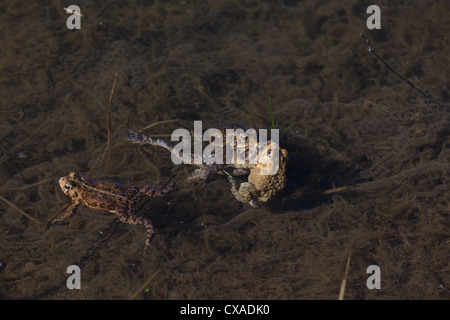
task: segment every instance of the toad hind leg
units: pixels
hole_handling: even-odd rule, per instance
[[[233,176],[229,173],[227,171],[223,170],[223,172],[227,174],[227,179],[231,184],[232,185],[231,190],[232,194],[234,195],[237,200],[243,203],[248,203],[254,207],[259,207],[259,203],[253,199],[257,193],[257,191],[253,184],[246,182],[241,183],[238,190],[236,181]]]
[[[53,218],[52,224],[56,222],[63,221],[68,219],[72,217],[77,211],[81,203],[82,202],[76,201],[74,201],[60,216],[54,219]]]
[[[134,210],[134,204],[138,203],[144,194],[153,197],[163,197],[169,194],[173,189],[174,183],[170,183],[166,188],[162,189],[158,189],[152,186],[131,187],[126,190],[125,194],[128,199],[128,204],[118,207],[115,212],[121,221],[130,224],[143,224],[147,229],[147,236],[145,250],[146,252],[150,244],[150,240],[154,232],[153,226],[150,220],[138,215],[130,213]]]
[[[163,189],[159,189],[152,186],[144,186],[140,187],[140,192],[142,192],[144,194],[153,198],[156,197],[164,197],[171,193],[171,192],[173,189],[174,183],[171,183]]]
[[[153,226],[150,220],[138,215],[134,214],[128,214],[126,208],[117,208],[116,213],[121,221],[128,224],[135,224],[133,225],[143,224],[146,228],[147,229],[146,236],[146,243],[144,251],[147,251],[150,245],[150,241],[153,235],[154,231]]]

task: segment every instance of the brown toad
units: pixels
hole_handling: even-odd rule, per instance
[[[286,164],[288,153],[285,149],[280,149],[278,145],[270,139],[259,157],[257,164],[252,166],[248,164],[250,168],[250,173],[248,177],[248,182],[244,182],[240,184],[239,189],[233,176],[225,170],[222,171],[227,174],[232,186],[231,190],[236,199],[244,203],[248,203],[254,207],[258,207],[274,197],[285,187],[287,179],[286,176]],[[272,159],[273,151],[275,150],[279,150],[279,160]]]
[[[249,170],[250,168],[244,165],[228,164],[219,164],[215,163],[211,164],[207,164],[202,160],[200,164],[196,162],[194,153],[187,157],[191,163],[197,167],[188,178],[188,180],[197,180],[202,181],[204,186],[215,173],[222,173],[221,170],[226,169],[232,169],[232,175],[237,176],[249,174]],[[125,140],[136,144],[157,146],[165,149],[172,153],[177,153],[177,157],[183,158],[183,149],[179,152],[175,152],[175,145],[171,142],[155,137],[149,136],[129,129],[129,132],[124,134],[126,136]],[[226,125],[220,125],[215,128],[221,132],[224,138],[226,134],[226,129],[230,129],[234,130],[239,129],[245,130],[247,129],[239,125],[231,124]],[[199,135],[194,132],[190,132],[193,133],[194,139],[201,141],[203,136],[202,131]],[[225,146],[223,142],[222,147]]]
[[[195,164],[198,168],[190,175],[189,179],[200,179],[205,184],[212,175],[217,172],[228,175],[228,179],[232,185],[232,192],[238,201],[257,207],[276,196],[286,185],[286,169],[287,151],[279,148],[278,144],[270,140],[264,145],[249,139],[245,145],[245,163],[239,164],[236,160],[236,154],[234,154],[234,159],[233,164]],[[130,130],[129,131],[125,140],[142,145],[147,144],[162,147],[171,152],[174,152],[174,145],[162,139],[149,136]],[[251,156],[249,145],[255,146],[257,149],[262,148],[261,156],[255,164],[250,163],[249,159]],[[241,184],[238,188],[233,176],[240,176],[248,174],[248,181]],[[246,129],[238,125],[227,125],[218,127],[221,132],[225,133],[226,129]],[[271,159],[272,155],[272,149],[279,151],[279,159]],[[225,142],[220,145],[225,147]],[[195,138],[200,139],[200,137]]]
[[[130,224],[143,224],[147,229],[147,236],[145,250],[149,247],[151,238],[153,233],[153,227],[151,221],[134,213],[135,208],[137,204],[144,195],[152,197],[163,197],[169,194],[173,189],[173,183],[162,189],[158,189],[152,186],[136,186],[125,188],[116,183],[106,180],[92,180],[81,176],[74,172],[70,172],[68,176],[60,177],[59,184],[63,192],[72,199],[72,204],[57,218],[52,221],[53,223],[71,218],[76,212],[80,205],[84,205],[92,209],[108,211],[117,215],[121,221]]]

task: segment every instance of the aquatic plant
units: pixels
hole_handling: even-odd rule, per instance
[[[270,95],[268,98],[268,103],[269,115],[272,129],[279,129],[279,121],[280,117],[278,115],[276,122],[274,120],[272,105],[272,100]],[[285,133],[288,129],[290,127],[285,127],[281,133],[281,135]]]

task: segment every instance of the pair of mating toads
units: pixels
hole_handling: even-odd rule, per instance
[[[276,196],[286,185],[286,169],[287,151],[281,148],[273,141],[269,140],[266,144],[250,144],[257,149],[262,148],[259,154],[264,156],[258,159],[256,163],[249,163],[248,158],[250,146],[247,140],[245,146],[246,160],[244,164],[211,164],[201,163],[189,178],[200,180],[205,184],[214,173],[221,173],[226,175],[231,184],[231,190],[236,199],[244,203],[248,203],[254,207],[257,207]],[[108,211],[117,215],[122,222],[133,224],[143,224],[147,229],[146,250],[149,246],[153,231],[152,223],[147,219],[134,213],[138,203],[144,195],[151,197],[163,197],[169,194],[174,188],[174,182],[162,189],[151,186],[135,186],[126,188],[116,183],[106,180],[94,180],[83,177],[72,171],[70,175],[59,178],[59,184],[63,192],[71,198],[72,203],[58,218],[54,219],[52,223],[68,219],[74,215],[81,204],[93,209]],[[130,130],[125,140],[137,144],[159,146],[171,151],[173,150],[173,145],[161,139],[148,136]],[[275,174],[266,174],[268,167],[274,164],[266,159],[275,154],[272,150],[279,150],[278,169]],[[233,176],[248,175],[248,182],[243,182],[238,186]],[[223,126],[220,130],[225,131],[228,126]]]

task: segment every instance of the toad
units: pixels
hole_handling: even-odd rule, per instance
[[[248,182],[244,182],[238,187],[233,175],[224,170],[222,171],[228,176],[227,178],[230,182],[232,186],[231,191],[237,200],[244,203],[248,203],[254,207],[258,207],[274,197],[285,187],[287,179],[286,176],[286,164],[288,153],[285,149],[279,149],[280,153],[278,165],[273,161],[271,161],[271,155],[273,148],[278,147],[274,141],[268,141],[267,145],[263,151],[256,165],[251,168],[248,178]],[[273,169],[273,174],[267,174],[272,171]],[[278,166],[277,168],[273,166]]]
[[[163,197],[169,194],[173,189],[173,182],[163,189],[158,189],[152,186],[136,186],[125,188],[114,182],[100,179],[96,180],[92,180],[81,176],[75,172],[71,172],[68,176],[60,177],[59,184],[63,192],[71,198],[72,203],[61,215],[53,220],[52,223],[66,220],[72,217],[77,211],[81,204],[92,209],[108,211],[117,215],[121,221],[130,224],[143,224],[147,229],[147,236],[145,250],[147,250],[150,244],[150,240],[153,234],[153,227],[151,221],[134,213],[135,207],[144,195],[152,197]]]
[[[279,148],[278,144],[271,140],[265,144],[261,144],[256,142],[252,144],[257,149],[262,148],[262,155],[255,165],[248,161],[251,153],[249,149],[249,141],[246,142],[245,149],[245,163],[241,164],[235,161],[231,164],[205,164],[207,163],[196,164],[192,161],[198,168],[190,175],[188,179],[203,180],[203,187],[213,174],[217,173],[226,174],[232,185],[231,191],[238,201],[248,203],[254,207],[257,207],[275,197],[286,185],[286,169],[287,151]],[[162,139],[145,135],[131,130],[130,129],[125,140],[134,143],[143,145],[147,144],[162,147],[171,152],[174,152],[174,145]],[[234,177],[243,175],[248,175],[248,182],[244,182],[238,187]],[[227,128],[237,129],[244,128],[238,125],[228,125],[224,126],[220,126],[219,130],[224,133]],[[279,161],[272,161],[272,150],[279,150]],[[273,172],[268,174],[268,170]],[[235,154],[234,161],[237,159]]]

